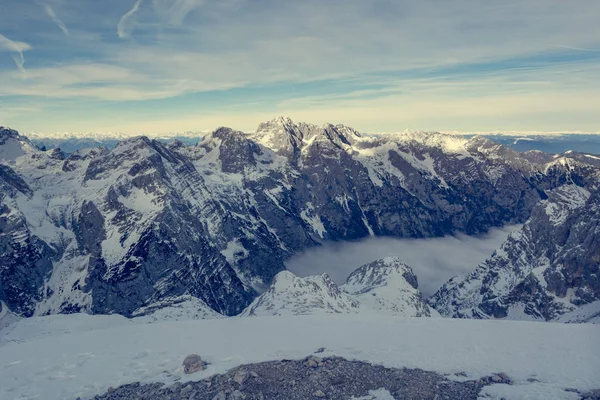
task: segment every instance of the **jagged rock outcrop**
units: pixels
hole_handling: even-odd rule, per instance
[[[552,190],[567,184],[587,188],[598,182],[597,166],[579,154],[544,156],[516,152],[480,138],[468,139],[433,133],[407,132],[376,137],[364,136],[344,125],[317,126],[279,118],[260,125],[256,133],[247,134],[223,127],[208,135],[195,147],[176,142],[166,144],[144,137],[125,139],[110,150],[96,148],[78,151],[66,157],[60,150],[41,151],[15,131],[0,127],[0,299],[19,315],[79,312],[132,314],[139,309],[172,297],[193,296],[224,316],[238,314],[266,289],[291,255],[327,240],[352,240],[374,235],[405,237],[430,237],[461,232],[472,234],[485,232],[491,227],[526,221],[535,205]]]
[[[495,318],[555,320],[565,316],[562,320],[581,321],[597,317],[599,309],[597,304],[600,299],[600,196],[596,187],[585,189],[574,184],[569,184],[547,192],[549,197],[535,207],[530,218],[520,231],[511,234],[505,243],[472,273],[466,276],[453,278],[440,289],[429,301],[442,315],[465,318]]]

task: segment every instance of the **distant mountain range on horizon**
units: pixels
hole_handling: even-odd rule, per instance
[[[563,153],[569,150],[594,154],[600,154],[600,133],[588,133],[532,132],[528,131],[518,132],[511,131],[506,133],[492,132],[488,133],[484,132],[440,132],[444,134],[448,134],[470,138],[477,136],[482,136],[511,149],[522,152],[536,150],[554,154]],[[41,148],[59,148],[68,155],[80,149],[103,146],[111,150],[122,140],[137,136],[132,134],[122,133],[82,133],[78,132],[52,133],[41,133],[36,132],[26,135],[35,145]],[[188,131],[159,134],[143,135],[166,143],[176,140],[180,141],[187,145],[197,145],[210,131]],[[376,136],[389,135],[394,133],[360,133],[364,136]]]

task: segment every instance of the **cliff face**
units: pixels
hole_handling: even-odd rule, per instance
[[[600,299],[600,198],[597,189],[591,191],[572,184],[548,192],[549,198],[539,203],[534,209],[530,218],[520,231],[513,233],[500,249],[468,276],[454,278],[442,287],[429,301],[444,316],[475,318],[541,319],[546,321],[560,319],[563,314],[571,314],[585,305],[586,315],[578,315],[579,320],[584,321],[599,311],[592,305]]]

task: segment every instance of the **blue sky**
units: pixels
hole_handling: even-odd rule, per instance
[[[0,5],[0,123],[24,132],[101,132],[114,131],[146,134],[211,129],[221,125],[252,131],[260,122],[279,115],[316,123],[343,122],[362,131],[378,132],[411,129],[450,131],[600,131],[600,7],[599,0],[421,0],[302,0],[1,0]]]

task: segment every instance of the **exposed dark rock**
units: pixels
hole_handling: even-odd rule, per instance
[[[308,364],[312,358],[294,361],[290,360],[267,362],[242,366],[234,369],[223,375],[218,375],[196,382],[190,382],[184,385],[178,384],[168,387],[158,384],[142,385],[138,383],[123,386],[94,398],[98,400],[110,400],[140,398],[151,398],[155,400],[172,400],[187,399],[194,400],[235,399],[304,400],[312,398],[321,398],[342,400],[369,395],[369,391],[386,390],[396,399],[477,399],[479,393],[484,386],[492,384],[510,384],[510,380],[505,374],[500,373],[478,380],[468,380],[461,382],[450,380],[439,374],[417,369],[393,369],[357,361],[350,361],[337,357],[329,357],[321,360],[321,366],[316,368]]]
[[[196,354],[192,354],[187,356],[183,361],[184,373],[187,374],[192,374],[196,372],[204,370],[204,363],[200,356]]]

